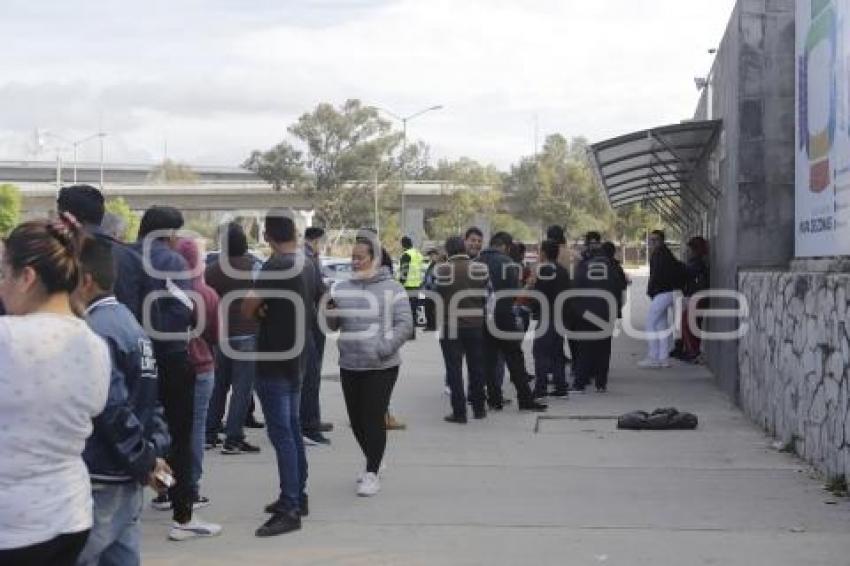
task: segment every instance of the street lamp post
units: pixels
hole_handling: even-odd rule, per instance
[[[103,171],[104,167],[103,158],[103,139],[106,135],[106,132],[99,131],[98,133],[73,141],[51,132],[44,132],[44,135],[52,138],[64,144],[72,146],[73,156],[73,183],[77,185],[78,175],[77,177],[78,163],[78,147],[82,144],[92,140],[96,138],[100,138],[100,188],[103,189]],[[61,156],[57,156],[57,185],[61,185]],[[61,147],[57,147],[57,152],[61,151]]]
[[[73,150],[73,180],[74,184],[77,184],[77,166],[78,164],[77,153],[79,145],[80,145],[89,141],[96,138],[101,138],[101,170],[102,168],[102,138],[104,134],[101,132],[96,133],[98,134],[94,134],[85,138],[78,140],[72,142]],[[102,178],[101,180],[101,189],[102,187]]]
[[[403,128],[403,147],[401,157],[401,223],[400,221],[402,235],[406,235],[406,202],[405,195],[406,173],[407,122],[428,112],[442,109],[443,105],[436,105],[424,109],[405,117],[400,116],[384,108],[378,108],[395,119],[402,122]]]

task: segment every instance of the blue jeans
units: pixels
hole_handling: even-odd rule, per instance
[[[256,392],[261,404],[266,423],[268,436],[276,452],[280,486],[279,500],[287,510],[300,510],[301,495],[305,493],[308,469],[300,422],[300,384],[298,378],[280,377],[258,377],[255,383]]]
[[[466,417],[467,411],[463,383],[463,359],[465,355],[469,382],[469,398],[475,411],[483,411],[485,402],[483,364],[482,356],[483,346],[483,330],[479,327],[473,328],[458,328],[457,338],[452,339],[442,338],[440,342],[445,364],[447,380],[451,393],[451,403],[454,416],[459,417]]]
[[[244,425],[252,399],[255,375],[255,361],[234,360],[226,356],[217,347],[216,352],[216,366],[215,385],[209,407],[206,426],[208,434],[217,434],[225,413],[228,390],[231,390],[230,400],[225,428],[226,441],[235,442],[244,441]],[[232,349],[239,352],[256,352],[256,335],[230,337],[229,342]]]
[[[536,338],[533,345],[533,353],[536,379],[534,390],[535,394],[545,394],[548,390],[548,375],[552,375],[556,392],[563,393],[567,391],[566,372],[566,356],[564,352],[564,339],[558,332],[555,324],[551,322],[546,333]]]
[[[204,445],[206,430],[207,412],[214,385],[214,373],[211,371],[206,373],[198,374],[196,378],[194,401],[192,433],[192,490],[195,497],[199,496],[199,482],[203,472]]]
[[[112,484],[92,483],[92,493],[94,502],[93,515],[93,525],[85,546],[77,561],[77,566],[138,566],[140,562],[140,544],[141,534],[140,521],[143,503],[143,486],[133,483]]]

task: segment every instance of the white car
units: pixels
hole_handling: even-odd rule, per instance
[[[326,287],[331,288],[336,282],[347,280],[352,277],[352,269],[351,260],[347,258],[338,258],[322,257],[320,260],[321,264],[322,278]]]

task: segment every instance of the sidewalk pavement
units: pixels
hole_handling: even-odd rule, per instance
[[[364,464],[350,432],[338,383],[335,344],[329,341],[322,394],[324,418],[335,423],[331,446],[309,448],[311,513],[300,532],[267,539],[256,539],[252,533],[266,518],[261,508],[278,494],[273,453],[263,430],[249,433],[264,449],[260,455],[227,456],[208,451],[203,491],[214,503],[199,514],[224,526],[224,533],[216,539],[178,543],[165,541],[170,514],[144,510],[143,564],[148,565],[455,565],[623,565],[850,565],[850,500],[835,500],[802,462],[771,447],[772,440],[751,424],[716,387],[706,368],[681,364],[666,370],[638,370],[633,364],[643,356],[643,344],[625,336],[616,339],[609,394],[575,395],[568,400],[552,400],[545,418],[519,413],[514,406],[462,427],[442,422],[450,407],[443,391],[443,367],[434,334],[422,334],[404,350],[400,381],[393,398],[393,412],[409,423],[408,431],[390,433],[382,493],[366,500],[355,496],[355,477]],[[698,414],[700,421],[697,431],[617,432],[614,417],[630,410],[672,406]]]

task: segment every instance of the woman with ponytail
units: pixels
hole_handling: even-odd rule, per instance
[[[92,430],[92,419],[103,410],[107,397],[111,366],[107,347],[71,309],[70,294],[77,286],[80,276],[79,256],[84,236],[80,224],[67,212],[55,221],[30,221],[17,226],[5,240],[0,265],[0,298],[10,316],[0,317],[0,488],[0,564],[61,566],[74,564],[87,539],[92,523],[92,503],[90,479],[81,455],[86,441]]]

